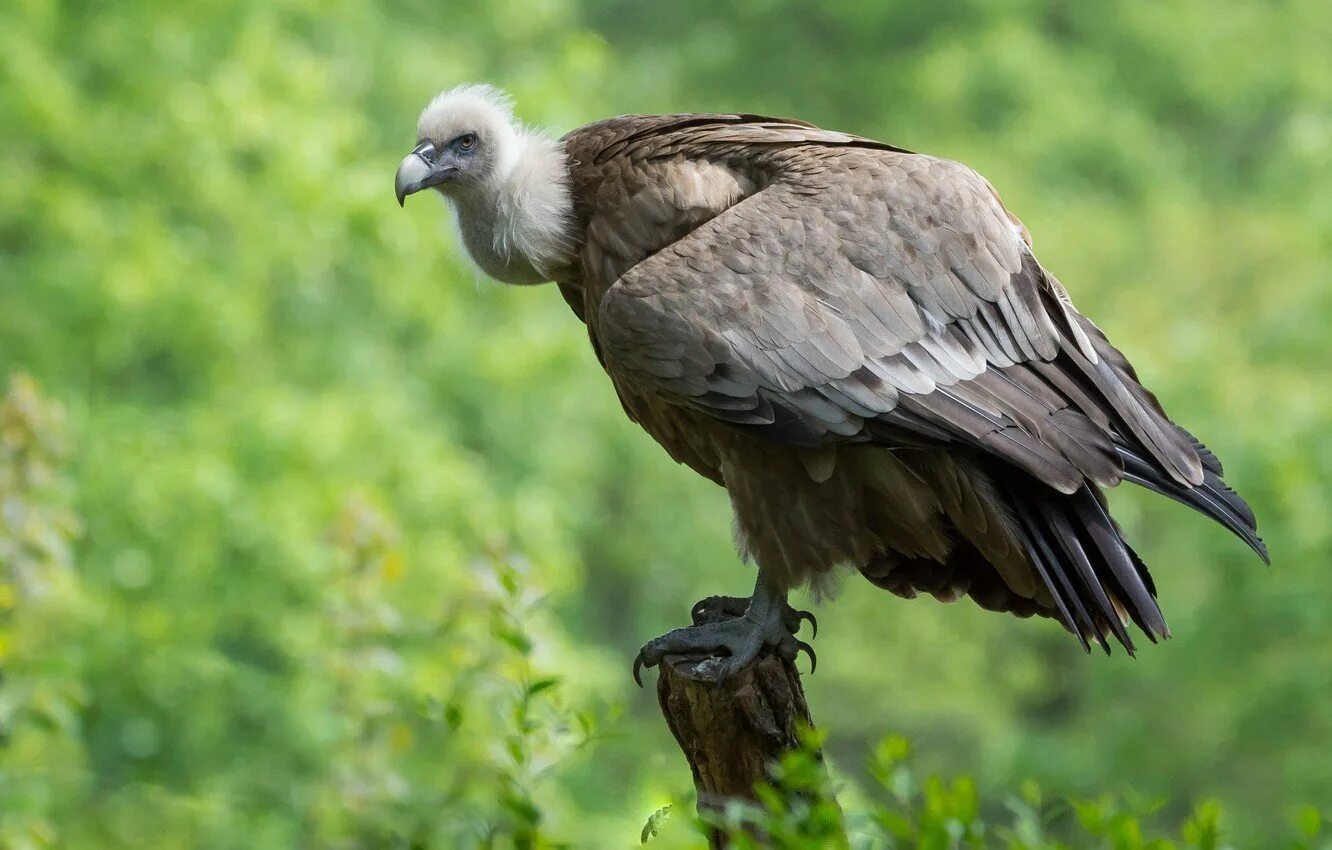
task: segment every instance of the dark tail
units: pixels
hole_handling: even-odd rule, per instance
[[[1024,477],[1010,476],[1000,483],[1016,521],[1015,526],[1035,570],[1053,598],[1061,620],[1087,648],[1095,641],[1109,654],[1111,636],[1132,654],[1136,649],[1126,626],[1131,620],[1152,642],[1171,635],[1156,601],[1156,591],[1152,578],[1109,514],[1100,492],[1088,484],[1069,496]]]

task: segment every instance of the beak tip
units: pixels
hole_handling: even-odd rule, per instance
[[[418,151],[414,151],[402,160],[395,175],[395,195],[401,208],[405,205],[405,198],[431,185],[430,180],[434,171],[433,166],[422,157]]]

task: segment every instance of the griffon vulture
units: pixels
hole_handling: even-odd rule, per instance
[[[1170,497],[1218,521],[1267,559],[1250,506],[1224,484],[1217,456],[1169,418],[1104,333],[1077,311],[1063,286],[1037,261],[1025,228],[984,178],[966,166],[796,120],[741,114],[632,115],[595,122],[554,140],[515,121],[508,98],[489,86],[468,85],[438,95],[420,115],[416,146],[396,170],[396,198],[433,188],[452,204],[466,251],[485,274],[510,285],[553,281],[578,316],[627,413],[676,460],[729,491],[741,553],[758,565],[753,597],[704,600],[711,617],[647,642],[633,672],[670,654],[703,654],[719,678],[739,669],[767,645],[793,658],[803,614],[787,606],[788,590],[825,581],[842,564],[899,597],[969,598],[987,610],[1056,618],[1087,647],[1116,640],[1132,653],[1131,621],[1152,641],[1169,635],[1150,574],[1109,514],[1102,490],[1126,480]]]

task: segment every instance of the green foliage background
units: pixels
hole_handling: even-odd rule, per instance
[[[1174,415],[1215,448],[1256,510],[1275,560],[1269,571],[1220,529],[1147,494],[1115,493],[1118,516],[1154,570],[1176,639],[1131,658],[1086,657],[1057,627],[927,602],[905,603],[853,580],[820,612],[819,673],[805,680],[831,756],[853,781],[873,744],[889,731],[909,735],[926,770],[973,774],[983,800],[1029,776],[1062,795],[1134,788],[1179,818],[1203,797],[1219,797],[1238,843],[1259,847],[1296,803],[1332,801],[1332,505],[1328,323],[1332,316],[1332,18],[1324,2],[906,2],[511,0],[481,3],[231,0],[217,3],[8,1],[0,9],[0,376],[14,375],[0,415],[0,845],[8,847],[453,847],[555,836],[580,847],[633,845],[645,817],[690,784],[650,693],[633,689],[627,664],[641,641],[680,622],[694,598],[749,587],[731,551],[725,494],[678,467],[625,420],[575,321],[554,290],[505,290],[477,281],[431,202],[396,209],[389,183],[426,99],[459,81],[491,80],[512,92],[525,119],[561,131],[612,113],[729,109],[791,115],[966,161],[988,176],[1032,231],[1042,260],[1131,358]],[[684,828],[663,830],[661,847],[698,841]]]

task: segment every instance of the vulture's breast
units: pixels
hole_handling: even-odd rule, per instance
[[[581,304],[574,304],[573,287],[565,287],[565,296],[588,325],[594,348],[600,350],[597,322],[601,298],[627,270],[688,234],[759,189],[760,182],[742,172],[715,162],[676,157],[645,161],[617,157],[575,180],[576,207],[584,227],[578,287]],[[705,415],[666,402],[613,375],[618,396],[627,414],[650,434],[677,461],[721,485],[722,481],[718,444],[722,426]]]

